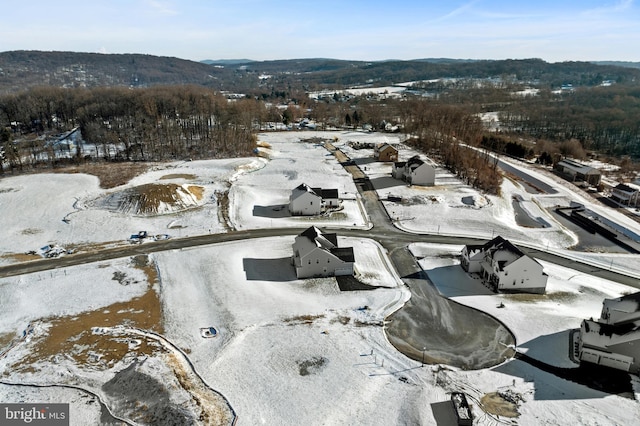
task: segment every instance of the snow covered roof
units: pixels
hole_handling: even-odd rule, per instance
[[[600,172],[596,169],[592,167],[582,164],[574,160],[568,159],[563,159],[556,164],[572,171],[586,175],[587,174],[599,174]]]

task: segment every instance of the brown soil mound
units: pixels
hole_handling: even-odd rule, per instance
[[[480,401],[484,411],[494,415],[513,418],[519,416],[517,401],[514,402],[513,399],[498,392],[491,392],[493,393],[488,393],[483,396]]]
[[[142,185],[111,194],[102,199],[97,203],[99,207],[109,210],[129,214],[150,215],[171,213],[184,210],[198,206],[204,195],[204,187],[193,185],[179,185],[174,183],[158,184],[152,183]]]

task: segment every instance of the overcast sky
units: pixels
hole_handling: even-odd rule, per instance
[[[439,57],[467,59],[541,58],[550,62],[573,60],[615,60],[640,61],[640,0],[539,0],[531,1],[509,0],[434,1],[424,0],[332,0],[310,1],[267,0],[24,0],[4,3],[0,13],[0,51],[21,50],[46,50],[115,53],[140,53],[196,60],[213,59],[246,59],[261,60],[307,58],[328,58],[362,60],[410,59]]]

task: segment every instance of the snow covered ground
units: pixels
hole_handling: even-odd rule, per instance
[[[334,278],[298,280],[290,262],[292,236],[282,236],[156,253],[148,257],[157,275],[156,282],[132,259],[121,259],[0,279],[0,382],[69,385],[92,391],[97,397],[79,390],[55,387],[37,388],[0,384],[0,402],[71,402],[72,425],[96,424],[104,413],[97,398],[117,406],[126,398],[114,396],[113,387],[134,362],[139,377],[152,377],[160,390],[169,391],[171,405],[194,411],[205,390],[185,390],[170,350],[156,346],[145,352],[135,351],[143,339],[132,334],[123,342],[133,349],[110,364],[82,363],[70,355],[48,357],[34,353],[38,340],[55,330],[55,321],[101,321],[87,325],[94,358],[109,350],[107,335],[89,333],[92,326],[136,326],[140,308],[126,310],[151,293],[158,295],[164,336],[185,354],[206,384],[226,398],[238,417],[238,424],[372,424],[443,424],[439,408],[455,389],[467,392],[479,425],[511,424],[528,425],[551,424],[634,425],[640,417],[640,382],[634,375],[635,399],[601,393],[561,379],[514,359],[490,369],[464,371],[445,366],[425,366],[400,354],[387,340],[383,328],[386,316],[402,306],[411,294],[394,272],[383,248],[370,239],[340,238],[340,246],[353,246],[359,278],[377,290],[340,292]],[[406,204],[384,202],[401,227],[414,231],[489,237],[494,234],[564,252],[576,238],[547,216],[548,228],[522,228],[515,223],[512,196],[521,196],[531,216],[544,216],[546,207],[581,196],[543,174],[562,192],[554,197],[528,194],[514,182],[505,181],[502,197],[486,196],[465,186],[443,170],[438,170],[435,188],[409,188],[387,176],[391,166],[367,160],[367,150],[352,150],[346,142],[399,142],[397,136],[354,132],[292,132],[263,134],[258,139],[270,143],[269,157],[167,164],[136,178],[123,187],[107,191],[100,189],[96,178],[85,175],[34,175],[0,179],[0,210],[5,224],[0,254],[21,253],[55,241],[63,246],[123,241],[138,230],[182,236],[226,231],[218,216],[216,191],[229,190],[229,216],[235,228],[306,226],[296,218],[255,215],[256,206],[274,206],[288,202],[288,191],[303,182],[312,186],[335,187],[346,197],[344,216],[310,222],[321,227],[369,227],[359,205],[356,188],[333,157],[320,145],[298,141],[312,136],[329,138],[367,171],[382,198],[389,194],[412,200]],[[602,300],[636,290],[544,262],[545,271],[550,275],[547,294],[524,300],[511,296],[493,294],[462,271],[458,264],[459,246],[412,244],[411,249],[442,295],[494,315],[516,335],[517,350],[556,366],[572,367],[568,354],[568,330],[577,327],[582,319],[599,316]],[[184,212],[152,216],[131,216],[94,208],[93,202],[112,192],[159,181],[204,186],[204,202]],[[496,418],[482,412],[477,402],[484,394],[506,390],[522,397],[518,419]],[[573,253],[606,264],[613,258],[621,268],[640,270],[637,256]],[[13,369],[22,359],[41,356],[30,368]],[[201,327],[216,327],[215,338],[202,338]],[[115,306],[122,323],[106,325]],[[403,147],[401,160],[414,153]],[[0,261],[5,264],[18,261],[6,256]],[[87,342],[87,335],[78,335],[78,344]],[[61,220],[72,212],[69,224]],[[118,406],[125,414],[131,407]],[[82,355],[88,348],[76,348]]]

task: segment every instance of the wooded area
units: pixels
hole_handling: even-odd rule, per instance
[[[109,160],[154,160],[233,157],[250,154],[255,147],[255,136],[252,131],[254,123],[267,115],[264,104],[255,100],[243,99],[231,102],[213,90],[195,86],[160,86],[146,89],[105,88],[83,89],[38,88],[15,95],[0,97],[0,123],[13,131],[3,133],[3,145],[6,158],[11,168],[22,167],[26,157],[32,166],[43,161],[43,154],[49,164],[58,161],[52,149],[40,135],[67,131],[79,126],[85,140],[96,145],[100,157]],[[11,142],[18,139],[22,142],[18,144]],[[79,152],[75,160],[81,160]],[[120,147],[114,153],[113,147]]]

